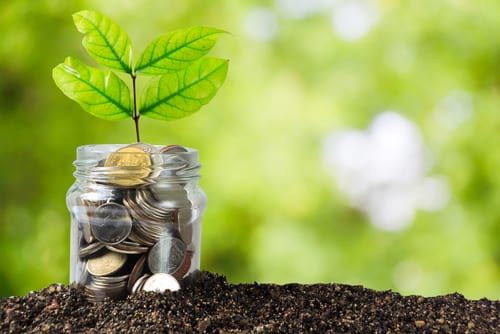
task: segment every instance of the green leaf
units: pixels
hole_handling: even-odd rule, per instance
[[[73,19],[78,31],[84,34],[83,45],[91,56],[99,63],[109,68],[128,73],[132,73],[131,65],[132,51],[130,39],[125,31],[112,20],[108,17],[97,12],[85,10],[74,14]]]
[[[164,75],[153,81],[151,85],[146,88],[143,101],[140,110],[141,115],[156,119],[167,120],[171,120],[181,118],[189,115],[197,111],[211,100],[223,83],[226,77],[228,68],[228,60],[213,58],[204,58],[183,70],[173,73]]]
[[[180,29],[158,38],[148,45],[137,61],[135,68],[136,73],[151,75],[165,74],[178,71],[187,67],[210,51],[215,44],[218,38],[224,31],[218,29],[207,27],[193,27],[186,29]]]
[[[60,64],[53,69],[53,78],[56,84],[66,96],[74,100],[82,106],[84,110],[97,117],[109,120],[116,120],[131,117],[132,106],[129,88],[120,78],[113,73],[104,71],[90,67],[71,57],[67,57],[64,63]]]

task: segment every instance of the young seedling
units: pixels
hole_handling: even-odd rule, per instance
[[[84,10],[74,14],[73,19],[78,31],[84,34],[83,45],[91,57],[109,70],[103,70],[88,66],[73,57],[67,57],[64,63],[60,64],[53,69],[53,79],[64,94],[81,105],[84,110],[97,117],[108,120],[132,118],[135,124],[136,140],[140,142],[139,122],[140,116],[169,121],[191,115],[212,99],[225,80],[228,68],[228,60],[204,56],[213,48],[219,36],[225,32],[215,28],[201,26],[173,31],[152,41],[139,56],[136,62],[132,61],[132,47],[130,38],[125,31],[108,17],[95,11]],[[136,81],[139,76],[152,76],[151,80],[145,89],[143,95],[138,99]],[[111,70],[127,73],[131,77],[132,95],[127,84]]]

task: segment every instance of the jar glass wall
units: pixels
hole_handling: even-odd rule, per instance
[[[99,301],[106,297],[117,299],[142,290],[153,291],[175,290],[188,283],[200,269],[201,219],[206,206],[206,196],[198,184],[200,166],[196,150],[175,145],[163,147],[137,143],[129,145],[88,145],[77,148],[76,172],[74,173],[76,180],[67,193],[67,204],[71,218],[70,282],[84,286],[89,300]]]

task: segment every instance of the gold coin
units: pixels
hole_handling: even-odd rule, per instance
[[[101,256],[89,259],[88,258],[87,264],[87,268],[88,272],[95,276],[103,276],[111,274],[115,272],[121,268],[125,263],[127,259],[127,255],[125,254],[113,252],[107,252]]]
[[[105,167],[125,167],[123,168],[113,168],[110,172],[110,178],[112,183],[121,186],[129,187],[145,183],[144,178],[148,176],[151,172],[151,159],[150,154],[145,151],[141,146],[142,144],[134,144],[122,148],[113,153],[110,154],[105,162]]]

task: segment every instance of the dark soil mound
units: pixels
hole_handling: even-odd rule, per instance
[[[273,332],[292,333],[302,332],[392,333],[500,333],[500,302],[483,299],[476,301],[467,300],[459,294],[428,298],[416,296],[404,296],[388,291],[379,292],[358,286],[334,284],[315,284],[311,285],[291,284],[282,285],[266,284],[228,284],[224,277],[203,271],[194,284],[179,291],[160,294],[149,292],[141,292],[124,300],[93,303],[86,301],[82,288],[53,285],[23,297],[9,297],[1,300],[0,329],[2,333],[40,332],[63,333],[140,333],[177,332],[269,333]]]

